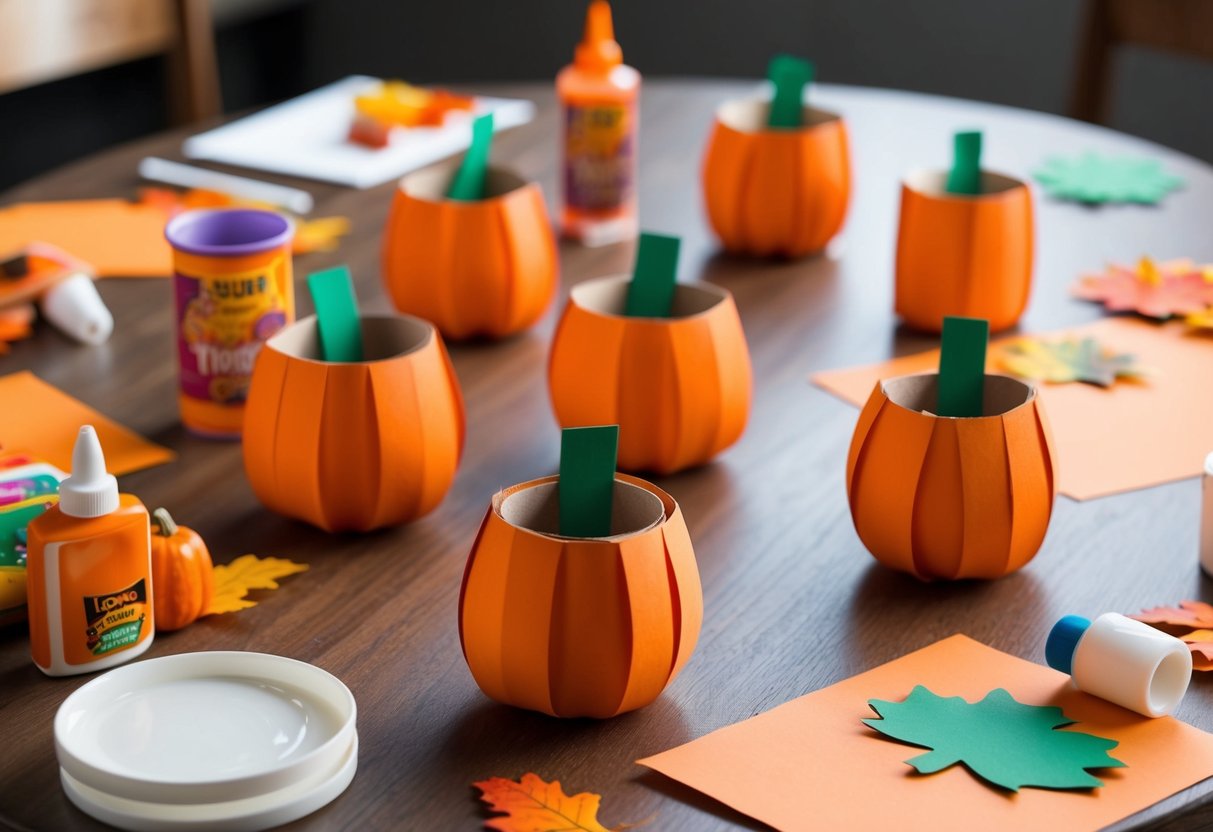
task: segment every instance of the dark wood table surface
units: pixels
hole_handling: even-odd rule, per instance
[[[705,619],[697,650],[681,676],[649,707],[606,721],[563,721],[495,704],[478,691],[461,657],[455,609],[465,557],[494,491],[554,471],[560,439],[545,392],[546,349],[565,293],[534,330],[502,342],[451,345],[466,400],[468,437],[462,468],[441,507],[412,525],[365,535],[330,535],[273,514],[256,503],[243,474],[239,444],[193,439],[178,424],[170,282],[110,279],[99,285],[116,318],[116,335],[101,348],[76,347],[47,324],[0,359],[0,374],[27,369],[180,454],[176,462],[124,477],[120,485],[202,533],[218,562],[249,552],[292,558],[312,565],[245,612],[208,618],[180,632],[157,637],[146,657],[201,650],[258,650],[309,661],[343,678],[358,699],[361,746],[358,775],[342,798],[291,827],[310,830],[472,830],[485,818],[470,783],[492,776],[515,778],[528,771],[603,795],[602,821],[610,826],[656,815],[649,828],[669,830],[761,829],[763,825],[632,763],[959,632],[1011,653],[1041,662],[1045,634],[1060,614],[1119,612],[1213,594],[1197,565],[1199,483],[1189,480],[1081,504],[1059,496],[1045,546],[1026,570],[998,581],[924,584],[876,565],[853,531],[844,493],[845,453],[858,412],[807,383],[811,371],[872,361],[933,346],[934,340],[899,329],[892,311],[892,271],[899,179],[909,167],[946,167],[954,129],[985,128],[987,166],[1025,178],[1046,154],[1087,151],[1152,154],[1187,179],[1187,188],[1156,207],[1083,208],[1038,196],[1036,286],[1023,329],[1041,330],[1095,319],[1100,309],[1068,298],[1066,287],[1080,272],[1147,254],[1213,261],[1213,169],[1188,157],[1108,131],[1049,116],[941,98],[855,88],[815,87],[816,102],[844,113],[851,127],[855,187],[845,230],[824,255],[787,263],[734,259],[718,252],[703,217],[697,176],[714,104],[755,90],[752,82],[660,81],[645,86],[640,145],[642,226],[683,237],[681,279],[713,281],[735,293],[756,370],[753,412],[744,439],[706,467],[655,481],[681,502],[704,579]],[[0,818],[14,829],[77,830],[103,828],[70,805],[59,787],[50,726],[57,706],[89,677],[45,678],[29,660],[23,626],[0,632]],[[296,287],[309,271],[349,263],[367,308],[390,309],[379,278],[380,239],[393,185],[362,191],[276,177],[314,193],[318,215],[346,214],[355,228],[337,252],[296,258]],[[108,150],[11,190],[0,202],[135,195],[137,162],[148,154],[180,159],[179,130]],[[541,182],[552,205],[557,171],[557,114],[549,84],[481,86],[482,91],[533,98],[539,106],[534,122],[497,137],[494,158]],[[1125,825],[1184,830],[1213,823],[1208,781],[1133,818]],[[631,245],[592,249],[561,247],[563,290],[581,279],[630,269]],[[1213,731],[1213,679],[1196,678],[1178,717]],[[311,313],[310,299],[299,291],[299,314]]]

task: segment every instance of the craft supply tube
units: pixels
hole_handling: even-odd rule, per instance
[[[142,178],[180,187],[198,189],[221,193],[253,202],[265,203],[288,210],[297,214],[306,214],[312,210],[314,203],[312,195],[299,189],[168,161],[154,157],[147,157],[140,162],[138,172]]]
[[[1051,667],[1071,675],[1077,688],[1149,717],[1167,716],[1177,708],[1187,689],[1192,673],[1191,653],[1183,642],[1146,624],[1116,613],[1105,613],[1093,621],[1074,615],[1063,616],[1053,628],[1046,643],[1046,660]]]
[[[1200,537],[1200,557],[1201,567],[1208,576],[1213,577],[1213,453],[1209,453],[1205,460],[1202,481],[1202,507]]]

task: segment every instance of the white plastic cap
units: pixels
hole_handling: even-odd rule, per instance
[[[95,346],[103,343],[110,337],[114,324],[112,316],[99,294],[92,279],[84,273],[76,273],[57,283],[46,292],[41,301],[42,310],[45,317],[65,334],[83,343]]]
[[[105,462],[101,446],[93,426],[84,424],[80,429],[73,451],[71,475],[59,484],[59,508],[66,515],[83,518],[99,517],[114,512],[119,506],[119,494],[116,478],[106,472]]]

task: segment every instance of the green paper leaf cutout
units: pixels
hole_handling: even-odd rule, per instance
[[[937,398],[935,414],[944,417],[977,417],[982,415],[985,371],[989,326],[985,319],[957,317],[945,317],[943,322]]]
[[[1058,707],[1021,704],[1004,689],[991,690],[980,702],[970,704],[961,697],[941,697],[919,684],[902,703],[872,699],[868,703],[880,719],[863,719],[864,724],[893,739],[932,750],[905,761],[921,774],[932,774],[959,763],[987,783],[1016,792],[1023,787],[1058,789],[1089,789],[1103,786],[1102,781],[1088,773],[1087,769],[1125,767],[1124,763],[1109,756],[1107,752],[1118,745],[1116,741],[1076,731],[1054,730],[1073,723]]]
[[[617,425],[567,428],[562,431],[560,468],[558,483],[560,534],[567,537],[605,537],[610,536],[613,496],[619,429]]]
[[[977,195],[982,192],[981,173],[982,133],[978,131],[967,131],[954,133],[954,142],[953,163],[949,173],[946,185],[946,192],[954,194]]]
[[[632,317],[645,317],[668,318],[671,313],[675,289],[680,238],[647,233],[642,233],[639,237],[636,260],[625,303],[625,315]]]
[[[362,333],[356,298],[350,273],[346,266],[339,266],[335,268],[309,274],[307,283],[316,309],[322,358],[331,362],[358,362],[363,360]]]
[[[472,139],[469,147],[447,193],[448,199],[468,201],[475,201],[484,199],[490,151],[493,133],[493,116],[491,112],[476,118],[472,124]]]
[[[797,128],[802,126],[804,89],[813,81],[814,67],[811,62],[788,55],[776,55],[770,62],[768,68],[768,78],[774,87],[774,91],[768,115],[768,128]]]
[[[1088,152],[1078,157],[1049,157],[1033,175],[1049,195],[1055,198],[1091,204],[1120,203],[1155,204],[1170,192],[1183,186],[1184,180],[1178,176],[1165,172],[1159,161],[1146,158],[1122,157],[1104,157],[1092,152]]]
[[[1025,337],[1008,344],[999,357],[999,363],[1005,370],[1019,377],[1053,383],[1083,382],[1107,388],[1113,385],[1117,379],[1139,379],[1147,374],[1147,369],[1137,364],[1136,357],[1130,354],[1119,354],[1103,346],[1095,338],[1071,339],[1051,341]]]

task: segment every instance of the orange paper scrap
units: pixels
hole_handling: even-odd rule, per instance
[[[24,203],[0,209],[0,251],[18,250],[33,242],[51,243],[92,266],[98,275],[104,277],[163,277],[172,275],[171,251],[163,233],[166,220],[163,210],[157,206],[135,204],[119,199]]]
[[[1153,372],[1139,383],[1118,384],[1106,389],[1084,384],[1039,385],[1038,394],[1050,424],[1057,457],[1058,491],[1080,501],[1198,476],[1213,442],[1213,384],[1213,338],[1187,332],[1181,323],[1159,324],[1128,318],[1107,318],[1092,324],[1038,336],[1052,340],[1091,337],[1118,353],[1131,355]],[[864,403],[877,380],[938,369],[939,351],[935,350],[862,367],[814,374],[815,384],[858,406]],[[986,371],[999,373],[999,342],[992,343]]]
[[[117,476],[173,460],[174,455],[170,450],[147,440],[28,372],[19,372],[0,377],[0,453],[23,453],[67,471],[71,471],[72,451],[80,427],[85,424],[93,425],[101,442],[108,471]]]
[[[1096,830],[1128,816],[1213,775],[1213,736],[1170,717],[1148,719],[1073,688],[1068,675],[1001,652],[958,634],[901,658],[640,762],[779,830],[862,829],[986,832],[1033,830]],[[1057,706],[1078,723],[1073,729],[1119,742],[1111,753],[1127,767],[1098,771],[1104,787],[1081,792],[1026,788],[1014,793],[989,788],[958,765],[930,775],[920,775],[904,762],[916,750],[883,738],[860,721],[873,716],[868,699],[903,700],[916,685],[923,685],[941,696],[960,696],[973,703],[1000,686],[1022,703]]]

